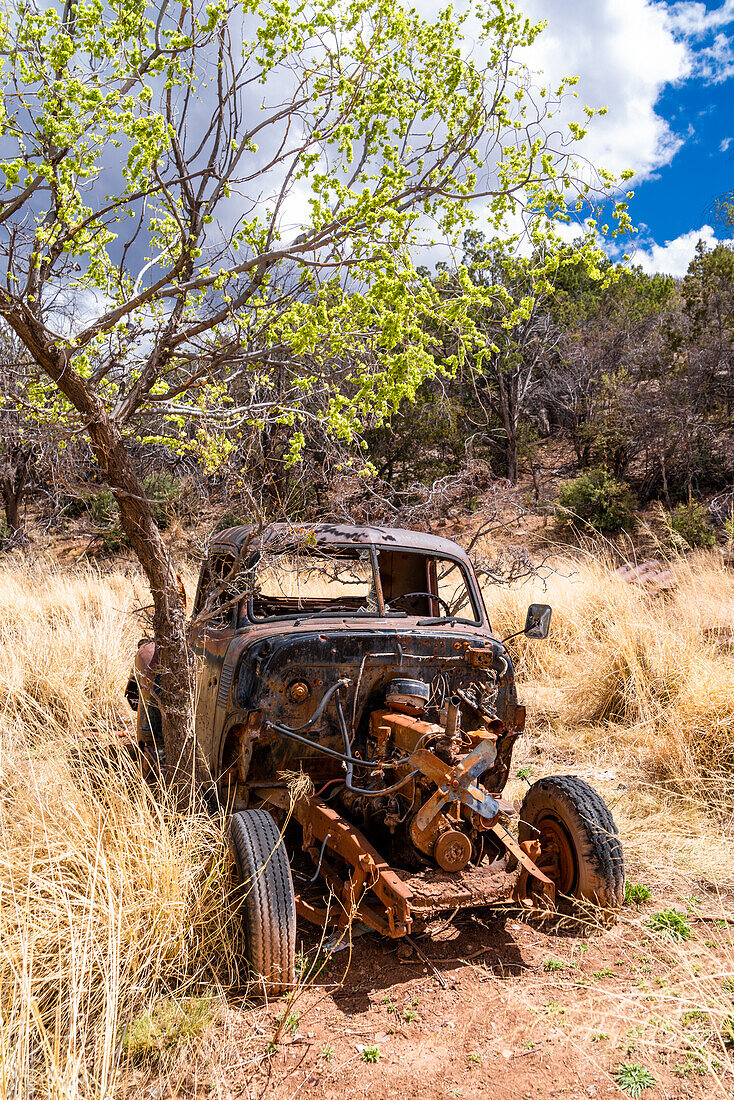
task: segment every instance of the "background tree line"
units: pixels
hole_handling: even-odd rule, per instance
[[[551,444],[558,475],[569,478],[589,469],[602,469],[633,487],[641,505],[658,498],[667,506],[727,490],[734,478],[734,249],[720,244],[710,251],[701,242],[683,280],[657,274],[647,275],[640,267],[602,264],[611,280],[590,277],[587,265],[569,263],[559,269],[553,287],[533,297],[533,310],[514,327],[501,329],[493,351],[480,364],[470,359],[454,376],[439,375],[422,386],[414,403],[403,406],[389,426],[369,433],[369,451],[380,476],[392,485],[405,486],[412,481],[457,471],[468,456],[482,459],[495,475],[516,483],[520,468],[535,479],[536,498],[540,492],[536,474],[541,453]],[[469,235],[465,260],[472,279],[482,279],[497,260],[497,246]],[[504,271],[510,291],[517,294],[518,272]],[[492,328],[494,319],[485,315],[480,322]]]
[[[325,426],[326,394],[300,392],[301,380],[315,369],[308,357],[277,356],[260,382],[262,408],[278,409],[277,415],[251,419],[230,436],[226,460],[212,465],[197,446],[199,423],[150,415],[145,440],[134,445],[158,522],[165,528],[174,514],[191,520],[203,499],[221,511],[221,522],[243,521],[255,513],[304,519],[343,513],[398,520],[413,503],[422,505],[410,522],[434,518],[447,494],[434,494],[437,508],[424,509],[432,485],[451,485],[451,504],[466,508],[496,480],[531,482],[536,503],[549,503],[542,471],[567,480],[587,472],[629,485],[641,506],[658,499],[668,508],[726,493],[734,480],[734,249],[721,244],[710,250],[701,243],[682,281],[605,261],[592,278],[587,259],[568,259],[539,288],[531,261],[508,257],[501,244],[468,232],[463,260],[471,282],[505,288],[496,310],[478,307],[472,319],[473,345],[458,366],[450,361],[453,336],[437,327],[438,370],[383,423],[368,419],[357,444],[340,442]],[[22,533],[27,509],[52,526],[87,511],[105,549],[118,549],[121,543],[113,496],[89,479],[88,443],[72,432],[58,446],[28,392],[34,377],[18,341],[4,332],[2,487],[5,542]],[[233,378],[225,396],[231,407],[254,403],[250,380]],[[302,454],[293,462],[293,423],[282,410],[297,400],[301,405]],[[343,378],[346,392],[350,372],[367,366],[347,356],[328,363],[330,379]],[[432,277],[448,296],[455,296],[461,271],[444,266]],[[508,324],[512,305],[525,299],[531,304]]]

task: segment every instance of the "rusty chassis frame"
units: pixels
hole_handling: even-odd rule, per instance
[[[444,910],[511,903],[549,913],[555,906],[555,884],[535,865],[541,851],[538,840],[519,843],[498,820],[499,814],[513,808],[502,799],[495,800],[471,781],[471,764],[463,763],[452,769],[425,750],[418,750],[410,759],[426,776],[438,766],[444,770],[437,793],[444,800],[471,806],[481,793],[498,807],[492,818],[482,817],[474,810],[473,822],[494,837],[505,850],[506,857],[484,867],[473,867],[453,873],[432,869],[426,872],[411,873],[393,869],[362,833],[337,810],[316,795],[306,795],[293,800],[287,788],[275,786],[258,788],[257,794],[263,805],[275,808],[299,822],[303,832],[302,848],[317,866],[312,882],[321,876],[337,904],[326,908],[312,904],[301,892],[295,896],[298,915],[322,927],[332,924],[346,928],[354,919],[393,939],[410,934],[414,914],[424,919]],[[345,876],[325,857],[326,852],[335,856],[349,868]]]

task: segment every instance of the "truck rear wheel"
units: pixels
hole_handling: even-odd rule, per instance
[[[238,894],[242,907],[246,936],[246,954],[252,975],[261,981],[269,995],[278,995],[294,985],[295,973],[296,913],[294,889],[288,856],[279,830],[272,816],[262,808],[234,813],[231,820],[231,836],[239,875]]]
[[[589,902],[604,908],[617,908],[623,903],[625,874],[623,851],[617,828],[610,811],[603,799],[586,781],[574,776],[550,776],[537,781],[526,793],[520,812],[519,841],[539,840],[541,852],[537,865],[554,883],[558,895]]]

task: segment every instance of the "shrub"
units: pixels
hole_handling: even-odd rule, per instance
[[[632,492],[602,467],[589,471],[564,486],[560,491],[556,511],[556,521],[559,526],[584,529],[590,527],[602,533],[609,534],[634,526],[636,501]]]
[[[614,1073],[614,1078],[620,1089],[635,1100],[641,1097],[644,1090],[655,1087],[657,1081],[650,1072],[643,1066],[637,1063],[627,1062],[617,1068]]]
[[[164,1052],[175,1048],[180,1044],[198,1036],[213,1018],[213,1003],[211,997],[185,997],[178,1001],[168,997],[162,997],[153,1002],[148,1011],[132,1018],[125,1033],[122,1045],[131,1061],[136,1062],[158,1059]]]
[[[724,1019],[721,1026],[721,1033],[724,1043],[729,1046],[734,1046],[734,1014]]]
[[[678,546],[682,544],[689,548],[703,548],[715,546],[716,538],[707,511],[701,504],[694,502],[687,504],[678,504],[670,514],[669,521],[672,542]]]
[[[638,906],[651,899],[652,892],[647,885],[639,883],[633,883],[628,880],[625,883],[625,893],[624,902],[628,905],[634,904]]]
[[[159,471],[144,477],[143,482],[146,493],[151,503],[152,513],[158,527],[162,530],[169,528],[174,520],[180,513],[183,494],[183,484],[166,471]]]
[[[686,917],[673,909],[666,909],[652,915],[646,923],[650,930],[666,938],[676,941],[686,941],[692,938],[691,927]]]
[[[119,511],[114,497],[112,493],[109,489],[102,489],[91,499],[91,514],[96,523],[100,526],[110,526],[119,521]]]
[[[563,971],[565,968],[565,962],[552,958],[546,958],[543,965],[543,969],[547,972],[552,972]]]
[[[251,522],[252,517],[247,518],[246,513],[230,509],[222,513],[219,517],[214,527],[214,531],[221,531],[229,528],[247,524]]]
[[[112,492],[108,489],[101,489],[91,500],[91,515],[98,528],[98,537],[105,552],[114,553],[129,545],[128,539],[121,527],[118,507]]]
[[[68,519],[76,518],[89,513],[94,500],[94,496],[88,493],[74,494],[60,494],[57,503],[59,518]]]

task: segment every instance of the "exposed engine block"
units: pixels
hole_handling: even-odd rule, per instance
[[[470,862],[479,863],[487,851],[487,830],[494,824],[501,809],[512,809],[482,783],[482,776],[491,775],[497,758],[497,742],[504,726],[487,704],[491,701],[487,681],[456,690],[439,712],[431,703],[431,687],[420,680],[395,679],[386,686],[385,707],[371,711],[365,749],[366,759],[385,761],[385,772],[375,771],[366,783],[376,792],[385,786],[386,794],[359,795],[347,790],[339,797],[343,805],[373,830],[381,828],[389,833],[395,855],[417,867],[437,864],[445,872],[461,872]],[[400,789],[389,793],[401,779],[407,779]]]

